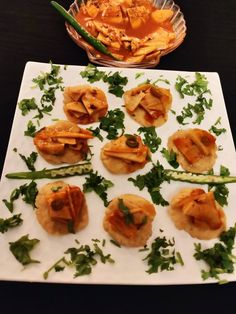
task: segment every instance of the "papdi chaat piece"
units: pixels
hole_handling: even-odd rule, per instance
[[[150,202],[143,198],[139,196],[132,194],[123,194],[116,198],[111,201],[106,209],[105,216],[103,222],[104,229],[106,230],[113,239],[121,245],[132,247],[144,246],[152,233],[152,222],[156,214],[155,207]]]
[[[168,142],[168,149],[174,151],[177,155],[177,161],[182,167],[184,169],[191,172],[197,173],[211,170],[214,165],[217,156],[216,155],[217,148],[216,143],[216,138],[210,133],[202,129],[194,128],[196,129],[179,130],[169,137]]]
[[[202,189],[197,188],[193,189],[187,188],[180,191],[172,200],[170,204],[169,213],[177,229],[184,230],[189,233],[192,237],[197,238],[203,240],[207,240],[211,239],[216,238],[225,230],[226,226],[226,218],[224,212],[222,208],[215,199],[213,191],[206,192]]]
[[[78,21],[91,35],[104,44],[111,53],[120,60],[128,62],[140,62],[158,59],[161,50],[168,49],[176,38],[171,22],[174,12],[170,9],[165,9],[161,10],[154,6],[152,2],[148,0],[89,0],[82,3],[76,17]]]
[[[104,117],[107,113],[108,105],[106,97],[104,93],[101,89],[87,85],[79,85],[77,86],[66,87],[64,91],[64,111],[68,119],[69,120],[75,123],[82,124],[87,124],[95,122],[98,122],[100,118]]]
[[[78,186],[70,185],[62,181],[58,181],[47,184],[40,189],[36,198],[36,216],[38,220],[41,225],[48,233],[53,234],[61,234],[74,233],[84,228],[88,223],[88,212],[85,198],[83,193]]]
[[[43,128],[35,134],[34,138],[34,142],[40,155],[47,161],[52,164],[57,164],[66,163],[73,164],[85,159],[89,150],[88,143],[88,139],[92,139],[93,137],[92,133],[89,131],[81,128],[72,122],[60,120],[53,125]]]
[[[146,127],[153,126],[159,127],[166,122],[168,118],[168,112],[171,107],[172,100],[172,96],[169,89],[161,88],[157,86],[150,84],[143,84],[124,93],[124,97],[125,105],[127,111],[132,118],[140,124]]]
[[[148,147],[145,145],[143,143],[140,136],[127,134],[109,142],[102,148],[101,153],[101,159],[105,167],[111,172],[115,174],[126,174],[131,173],[139,169],[142,169],[149,160],[150,154]]]

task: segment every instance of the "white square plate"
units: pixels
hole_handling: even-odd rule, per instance
[[[194,284],[203,283],[201,276],[201,269],[207,269],[203,262],[196,261],[194,257],[194,243],[201,243],[203,248],[210,248],[216,241],[201,241],[191,238],[186,232],[177,230],[168,216],[166,207],[156,206],[157,214],[153,223],[153,233],[147,244],[149,246],[156,237],[165,235],[167,239],[175,238],[175,249],[180,252],[184,262],[184,267],[176,263],[174,271],[165,271],[149,275],[146,271],[148,269],[147,262],[142,260],[148,252],[141,252],[136,248],[117,247],[112,244],[108,235],[103,229],[102,224],[104,213],[104,207],[103,203],[94,192],[85,194],[89,212],[89,224],[85,229],[77,233],[63,236],[53,236],[46,233],[39,224],[31,206],[26,204],[20,199],[16,201],[14,214],[21,213],[24,221],[22,225],[0,235],[1,250],[0,259],[0,279],[22,281],[96,284],[132,284],[153,285],[176,284]],[[168,137],[180,128],[199,127],[208,130],[221,116],[221,127],[226,128],[227,132],[217,137],[217,145],[224,149],[217,152],[218,157],[214,167],[215,173],[219,173],[220,165],[224,165],[230,169],[231,175],[236,175],[235,156],[235,150],[220,83],[218,73],[202,73],[207,77],[212,95],[213,105],[212,110],[206,110],[206,116],[200,126],[191,123],[184,126],[179,125],[174,114],[170,111],[168,120],[164,125],[156,129],[158,135],[162,140],[161,148],[166,147]],[[36,150],[33,144],[32,138],[24,136],[28,121],[33,118],[36,112],[23,116],[17,105],[0,186],[0,199],[9,199],[12,190],[29,181],[21,180],[6,179],[5,174],[10,172],[27,171],[26,166],[20,158],[18,152],[28,157],[31,152]],[[110,253],[115,262],[114,264],[107,264],[98,263],[93,269],[90,275],[73,278],[74,270],[67,268],[62,272],[51,272],[47,280],[43,280],[43,273],[61,257],[67,248],[76,246],[74,239],[79,240],[81,244],[91,244],[91,239],[106,239],[104,253]],[[106,68],[98,68],[108,73],[118,71],[124,76],[128,76],[128,83],[123,90],[127,90],[134,87],[148,79],[154,81],[160,78],[169,80],[170,86],[163,82],[157,83],[163,87],[170,88],[173,98],[172,108],[178,115],[188,101],[188,97],[181,99],[174,87],[177,76],[186,77],[190,82],[195,79],[195,72]],[[147,173],[151,166],[149,162],[145,168],[130,175],[113,175],[104,168],[100,160],[99,154],[101,147],[109,140],[105,139],[102,143],[96,138],[91,140],[92,150],[94,154],[92,161],[93,167],[98,173],[114,183],[114,187],[108,190],[108,200],[125,192],[141,195],[151,201],[150,195],[144,190],[140,192],[127,178]],[[33,84],[32,79],[36,77],[42,72],[50,72],[50,64],[27,62],[25,69],[19,95],[18,102],[25,98],[34,98],[39,102],[42,92],[37,88],[32,88]],[[9,249],[9,242],[13,242],[28,233],[30,238],[38,238],[40,242],[31,253],[32,258],[40,260],[40,264],[33,264],[23,267],[14,257]],[[64,86],[71,86],[81,84],[88,84],[87,80],[82,78],[80,73],[86,67],[78,66],[61,66],[60,74],[63,78]],[[40,122],[40,128],[54,123],[51,119],[66,119],[63,110],[63,98],[62,91],[57,90],[56,95],[56,101],[51,116],[45,116]],[[236,185],[228,184],[229,190],[228,206],[224,208],[227,219],[227,228],[233,226],[236,221]],[[198,185],[175,182],[162,184],[161,191],[165,199],[169,201],[181,187],[193,187]],[[99,81],[92,84],[103,89],[108,99],[109,109],[119,108],[124,111],[123,100],[109,93],[107,84]],[[140,126],[126,114],[125,119],[126,133],[135,133]],[[84,176],[64,178],[64,181],[81,187],[85,181]],[[153,161],[159,160],[165,168],[171,168],[163,158],[159,149],[153,156]],[[44,168],[53,168],[39,156],[35,165],[38,170]],[[11,216],[7,208],[2,202],[0,217],[5,218]],[[231,282],[236,280],[236,273],[221,276]],[[49,179],[36,180],[38,188],[51,181]],[[134,75],[143,71],[143,75],[138,78]],[[207,284],[215,280],[206,280]],[[18,153],[14,152],[13,148],[17,148]],[[206,190],[208,186],[201,186]],[[97,122],[92,126],[98,126]]]

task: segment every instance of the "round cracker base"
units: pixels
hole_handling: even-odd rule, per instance
[[[176,153],[177,159],[177,161],[181,166],[184,170],[195,173],[200,173],[208,171],[210,171],[213,167],[215,163],[217,156],[216,152],[217,148],[215,145],[215,148],[209,156],[206,156],[202,158],[198,161],[191,165],[179,151],[175,145],[174,143],[174,139],[186,136],[186,135],[189,130],[179,130],[169,137],[167,146],[169,151],[172,150]]]
[[[36,146],[37,150],[40,155],[43,158],[48,162],[55,165],[64,163],[73,164],[85,159],[86,158],[86,154],[68,147],[65,147],[63,154],[57,155],[50,154],[42,152],[38,147],[36,144]],[[54,130],[60,130],[74,132],[80,132],[80,128],[74,123],[69,121],[62,120],[58,120],[55,124],[48,127],[49,129]],[[88,145],[86,141],[84,141],[83,146],[84,144],[83,150],[85,151],[89,151]]]
[[[209,228],[207,224],[203,224],[201,227],[194,224],[189,216],[183,214],[182,210],[179,208],[174,206],[180,201],[180,200],[189,195],[189,193],[193,190],[191,189],[184,189],[179,192],[177,196],[172,199],[168,212],[177,229],[180,230],[185,230],[190,236],[194,238],[198,238],[200,240],[208,240],[218,238],[222,232],[226,229],[226,217],[223,210],[220,205],[216,202],[217,209],[218,209],[220,214],[221,222],[222,223],[220,228],[213,230]]]
[[[47,184],[41,188],[36,198],[36,203],[35,201],[36,209],[36,216],[40,224],[43,228],[46,231],[50,234],[56,235],[60,235],[69,234],[67,225],[56,221],[52,220],[49,215],[49,206],[46,199],[48,195],[52,193],[52,187],[57,188],[55,187],[67,186],[63,181],[55,181],[57,182]],[[75,222],[74,227],[74,231],[76,232],[86,227],[88,223],[88,211],[86,201],[84,197],[83,205]]]
[[[101,150],[100,157],[103,164],[107,170],[114,174],[127,174],[135,172],[137,170],[144,168],[144,167],[148,161],[148,160],[142,163],[135,162],[129,161],[131,162],[127,161],[121,159],[109,156],[108,156],[104,153],[104,149],[111,143],[107,143]]]
[[[150,202],[143,198],[139,196],[132,194],[123,194],[118,197],[113,199],[108,206],[106,210],[105,215],[103,222],[103,227],[114,240],[121,245],[129,247],[137,247],[144,246],[149,238],[152,234],[152,222],[156,214],[155,207]],[[147,222],[139,229],[135,238],[131,239],[128,238],[123,235],[115,230],[114,229],[108,219],[110,213],[117,209],[119,199],[125,200],[125,205],[131,209],[137,207],[137,203],[141,207],[145,206],[146,210],[149,214]]]
[[[66,147],[63,154],[61,155],[54,155],[41,152],[37,147],[37,149],[38,153],[49,163],[54,165],[59,164],[65,163],[72,164],[77,163],[85,159],[84,156],[85,155],[78,151],[70,149],[71,148]]]

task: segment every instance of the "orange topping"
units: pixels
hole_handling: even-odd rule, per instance
[[[198,161],[204,156],[203,152],[201,150],[190,138],[186,137],[184,139],[184,137],[182,138],[178,138],[173,141],[178,150],[179,150],[190,164],[196,163]]]
[[[48,199],[48,204],[49,202],[50,206],[49,214],[52,219],[63,223],[67,223],[69,221],[75,221],[78,216],[78,215],[83,203],[83,195],[79,187],[66,185],[67,186],[60,189],[60,186],[58,191],[52,193]]]
[[[108,219],[111,224],[113,229],[126,237],[130,239],[135,237],[137,232],[137,230],[136,226],[132,223],[128,224],[124,221],[124,217],[120,210],[114,210],[110,215]]]

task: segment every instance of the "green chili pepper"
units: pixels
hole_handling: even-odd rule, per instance
[[[51,1],[51,4],[64,18],[83,38],[98,51],[113,58],[113,59],[118,60],[102,43],[85,30],[72,15],[65,10],[61,5],[54,1]]]
[[[92,171],[92,168],[91,163],[87,162],[85,163],[77,164],[75,165],[62,167],[51,169],[44,169],[39,171],[21,172],[10,173],[6,174],[6,177],[10,179],[28,179],[33,180],[45,178],[53,179],[71,176],[88,174],[88,173]]]

